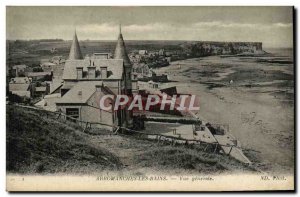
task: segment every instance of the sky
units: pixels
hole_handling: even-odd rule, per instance
[[[7,39],[50,39],[59,38],[67,40],[71,40],[76,29],[79,40],[116,40],[119,30],[119,24],[122,24],[122,32],[125,40],[183,40],[206,41],[230,41],[263,42],[264,47],[293,47],[293,7],[186,7],[69,7],[64,6],[58,7],[12,7],[8,6],[6,10],[6,25]]]

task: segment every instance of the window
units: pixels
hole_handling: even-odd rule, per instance
[[[68,120],[74,121],[72,118],[78,119],[79,117],[79,109],[77,108],[66,108],[67,121]],[[73,117],[71,118],[68,117]]]

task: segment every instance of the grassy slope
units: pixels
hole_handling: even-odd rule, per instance
[[[146,140],[133,138],[129,136],[103,135],[91,135],[85,134],[79,131],[79,127],[72,123],[65,123],[60,120],[56,120],[50,117],[48,118],[34,111],[24,111],[24,109],[8,106],[7,111],[7,168],[8,172],[23,173],[85,173],[89,174],[106,170],[112,170],[116,172],[141,173],[153,173],[162,172],[175,174],[179,172],[184,173],[200,174],[245,171],[251,171],[248,167],[226,156],[206,153],[193,149],[186,148],[182,146],[175,147],[167,145],[158,145],[154,142]]]
[[[82,133],[76,131],[76,128],[50,118],[45,120],[45,117],[40,116],[38,113],[30,111],[25,111],[20,108],[15,108],[8,106],[7,111],[7,137],[6,141],[7,149],[7,170],[11,172],[26,173],[54,173],[58,172],[75,173],[83,173],[90,170],[95,171],[100,171],[104,169],[115,169],[120,168],[121,164],[117,157],[107,151],[108,150],[92,147],[86,141]]]

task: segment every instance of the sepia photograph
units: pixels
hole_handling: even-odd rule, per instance
[[[25,191],[141,192],[145,191],[166,192],[266,191],[295,191],[295,151],[295,126],[295,45],[294,26],[295,8],[291,6],[102,6],[6,6],[6,181],[6,190],[10,192]]]

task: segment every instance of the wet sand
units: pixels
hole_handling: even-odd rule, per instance
[[[274,64],[263,62],[259,62],[255,59],[245,59],[236,57],[230,58],[222,58],[216,56],[172,62],[170,66],[154,70],[161,75],[163,73],[168,74],[170,80],[175,81],[163,85],[163,87],[177,86],[177,92],[195,94],[200,96],[200,110],[197,115],[206,121],[214,123],[224,124],[228,124],[231,134],[235,136],[241,143],[243,148],[246,149],[245,153],[253,163],[263,170],[274,174],[278,173],[289,174],[293,173],[294,166],[294,121],[293,78],[293,64]]]

